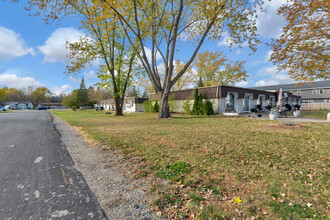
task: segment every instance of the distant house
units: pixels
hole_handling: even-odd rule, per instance
[[[9,103],[11,102],[8,101],[1,101],[0,103],[0,107],[4,107]]]
[[[13,101],[9,102],[7,102],[4,107],[15,110],[19,109],[18,108],[18,106],[19,102]]]
[[[18,105],[17,104],[18,109],[33,109],[34,106],[31,101],[20,101]]]
[[[144,111],[142,103],[147,100],[149,99],[147,98],[128,97],[125,97],[123,105],[123,111],[126,112],[142,112]],[[112,98],[105,100],[101,100],[97,105],[98,107],[102,107],[105,110],[110,110],[115,111],[115,102],[114,98]]]
[[[198,93],[203,95],[203,102],[207,99],[210,100],[213,105],[213,108],[216,113],[225,114],[238,114],[247,112],[251,112],[252,109],[257,109],[266,110],[266,107],[275,107],[278,100],[278,92],[272,92],[253,89],[236,87],[231,86],[217,85],[219,86],[202,87],[198,89]],[[170,92],[169,102],[173,102],[174,112],[183,112],[183,103],[188,99],[192,105],[194,101],[194,97],[195,89],[186,89],[184,90],[179,90]],[[301,103],[301,97],[288,92],[283,93],[282,104],[286,104],[293,105]],[[151,94],[150,99],[151,101],[155,100],[159,100],[158,94]]]
[[[251,89],[266,90],[266,91],[279,90],[281,87],[283,91],[291,92],[292,94],[301,96],[302,99],[302,103],[309,103],[320,102],[329,103],[330,101],[330,80],[325,80],[327,81],[319,81],[313,82],[311,86],[310,83],[305,83],[301,85],[297,85],[296,83],[288,84],[274,85],[258,87],[254,87]]]
[[[0,102],[0,107],[6,107],[10,109],[16,110],[33,109],[34,106],[33,105],[31,101],[2,101],[4,102]]]
[[[320,81],[312,82],[312,86],[310,83],[306,83],[299,85],[295,83],[278,85],[274,85],[258,87],[254,87],[251,89],[256,89],[260,90],[271,91],[277,90],[278,91],[281,87],[283,91],[290,92],[295,95],[297,95],[301,96],[302,100],[302,108],[308,110],[316,109],[317,110],[321,108],[329,109],[330,111],[330,80],[325,80],[327,81]]]
[[[38,107],[45,107],[49,109],[68,109],[61,103],[40,103],[39,102]]]

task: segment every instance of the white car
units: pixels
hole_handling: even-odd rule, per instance
[[[3,107],[2,108],[1,106],[0,111],[9,111],[9,108]]]

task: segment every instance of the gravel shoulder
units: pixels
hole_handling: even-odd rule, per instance
[[[152,213],[149,205],[152,200],[148,194],[148,184],[139,179],[130,178],[130,164],[123,159],[120,151],[107,148],[105,153],[104,147],[94,141],[84,138],[85,135],[77,128],[72,127],[55,115],[50,113],[53,119],[53,124],[61,136],[62,140],[74,161],[76,169],[82,173],[86,180],[90,188],[97,197],[99,202],[109,219],[156,219],[156,215]]]

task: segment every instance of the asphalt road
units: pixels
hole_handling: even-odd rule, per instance
[[[74,168],[74,163],[62,141],[60,136],[51,122],[51,117],[47,111],[22,111],[11,113],[0,113],[0,219],[12,220],[21,219],[88,219],[107,219],[95,196],[91,191],[81,173]]]

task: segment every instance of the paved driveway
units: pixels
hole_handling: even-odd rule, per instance
[[[12,219],[10,220],[22,219],[107,219],[95,196],[90,190],[82,174],[75,169],[72,159],[61,140],[61,138],[51,122],[51,117],[47,111],[19,111],[21,112],[7,113],[0,114],[0,219]]]

